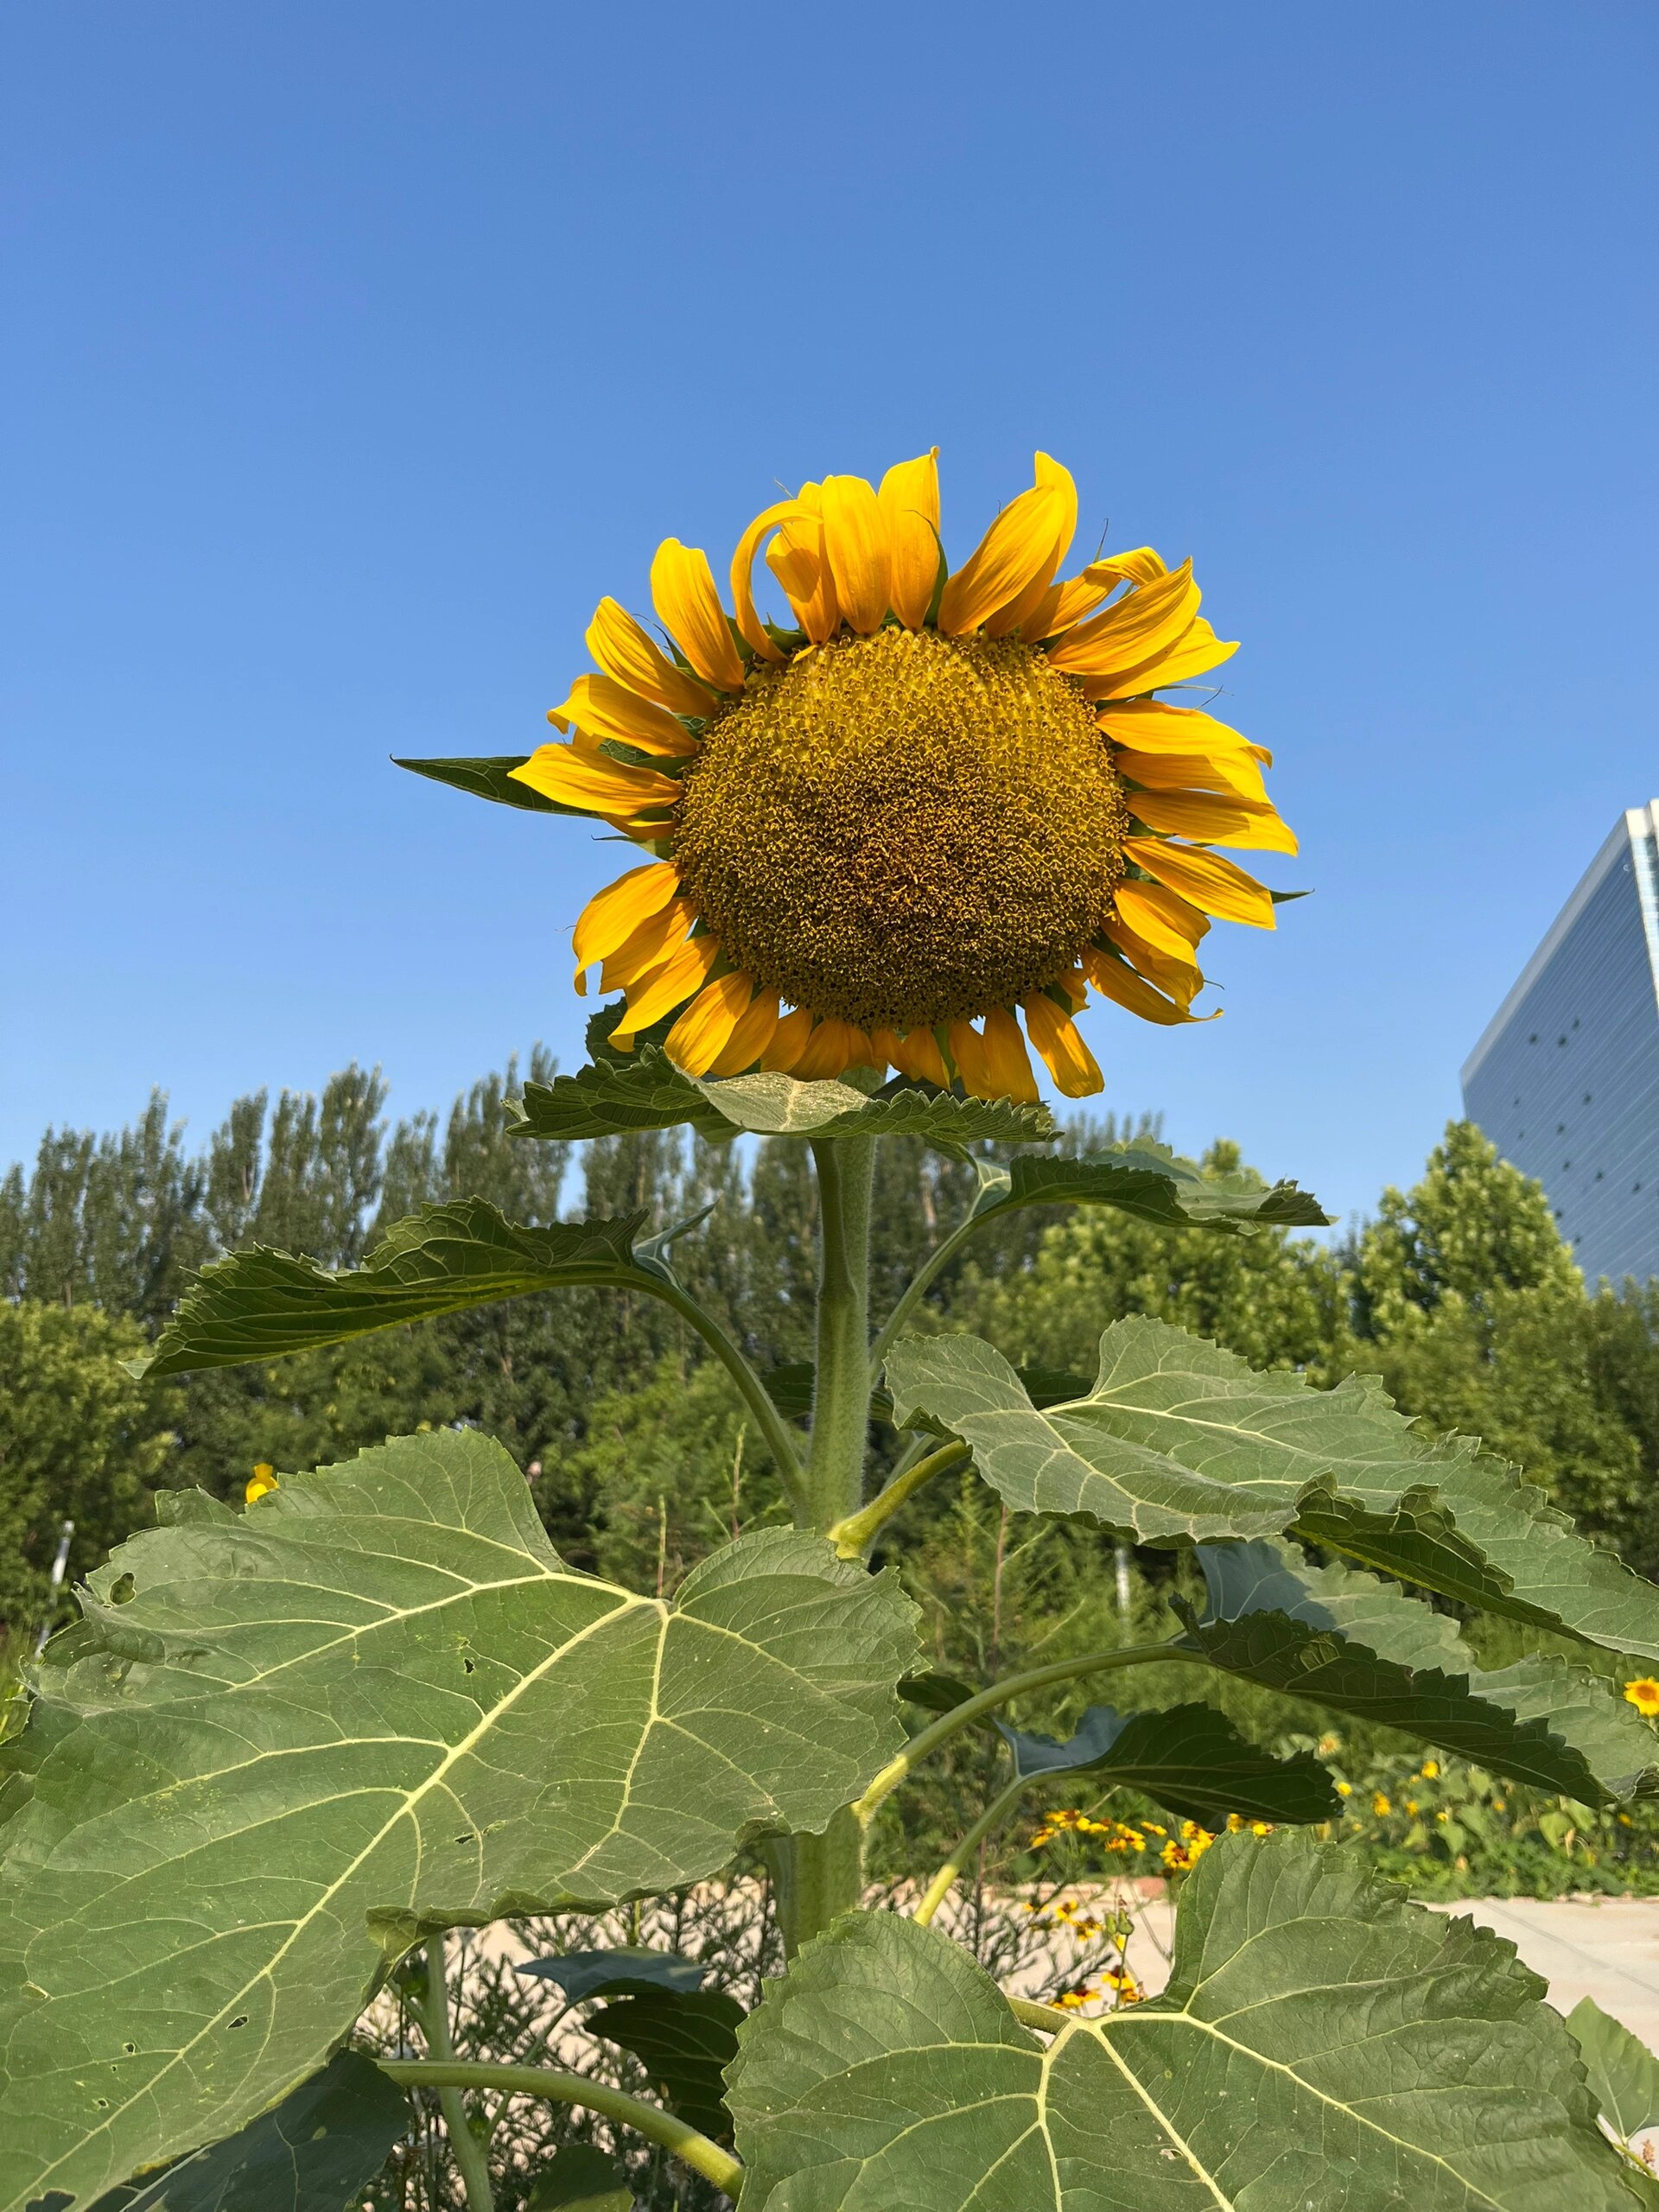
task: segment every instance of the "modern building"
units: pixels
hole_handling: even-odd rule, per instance
[[[1465,1109],[1508,1160],[1542,1184],[1558,1223],[1588,1281],[1659,1276],[1659,800],[1625,812],[1512,988],[1461,1071]]]

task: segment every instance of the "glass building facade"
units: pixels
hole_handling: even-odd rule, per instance
[[[1461,1071],[1465,1110],[1510,1161],[1540,1181],[1586,1279],[1659,1276],[1659,800],[1624,814],[1497,1013]]]

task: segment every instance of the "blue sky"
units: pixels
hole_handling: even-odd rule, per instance
[[[1278,878],[1313,888],[1273,938],[1218,928],[1225,1020],[1174,1035],[1102,1009],[1091,1030],[1113,1106],[1160,1109],[1184,1148],[1224,1131],[1348,1213],[1413,1173],[1457,1101],[1459,1063],[1619,810],[1659,791],[1648,667],[1654,589],[1656,12],[1649,3],[1122,8],[852,3],[831,10],[626,6],[76,0],[7,10],[0,32],[4,287],[0,711],[8,794],[0,960],[0,1160],[29,1152],[45,1122],[118,1122],[159,1084],[200,1135],[241,1089],[314,1085],[352,1057],[383,1065],[401,1109],[434,1103],[534,1038],[580,1058],[567,931],[613,857],[582,828],[487,807],[396,772],[388,754],[528,751],[584,658],[581,633],[601,593],[643,608],[651,550],[671,533],[725,558],[772,486],[942,448],[947,543],[960,556],[1046,448],[1077,475],[1086,534],[1195,556],[1217,626],[1244,643],[1225,671],[1225,715],[1278,753],[1274,790],[1304,842]]]

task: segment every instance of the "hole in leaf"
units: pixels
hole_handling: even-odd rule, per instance
[[[109,1595],[111,1602],[116,1605],[124,1605],[130,1601],[136,1594],[136,1581],[131,1573],[124,1573],[111,1585]]]
[[[243,2015],[234,2018],[229,2024],[229,2027],[232,2030],[239,2029],[245,2026],[248,2023],[248,2016]]]
[[[122,2047],[124,2055],[135,2055],[137,2047],[135,2043],[129,2041],[124,2043]]]
[[[469,1675],[476,1670],[474,1662],[472,1659],[463,1657],[462,1663],[464,1672]]]
[[[470,1832],[466,1832],[454,1837],[454,1842],[458,1845],[466,1845],[475,1841],[475,1836]]]

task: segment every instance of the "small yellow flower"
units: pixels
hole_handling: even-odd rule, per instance
[[[1659,1681],[1652,1677],[1643,1677],[1629,1682],[1624,1689],[1624,1699],[1646,1718],[1659,1717]]]
[[[1408,1798],[1404,1801],[1404,1808],[1408,1815],[1415,1815],[1420,1809],[1419,1802],[1414,1798]],[[1441,1815],[1437,1817],[1444,1818],[1445,1815]]]
[[[245,1492],[245,1502],[250,1505],[268,1493],[280,1487],[271,1463],[257,1463],[253,1468]]]
[[[1379,1818],[1388,1816],[1392,1811],[1391,1801],[1384,1792],[1378,1791],[1373,1796],[1372,1805],[1373,1815]]]
[[[1058,2000],[1060,2006],[1065,2009],[1078,2009],[1088,2003],[1099,1993],[1097,1989],[1086,1985],[1083,1985],[1062,1993]]]
[[[1421,1770],[1422,1777],[1432,1780],[1438,1778],[1441,1770],[1439,1762],[1432,1758],[1424,1762]]]
[[[1501,1813],[1507,1810],[1507,1801],[1500,1797],[1495,1797],[1492,1802],[1494,1810]]]
[[[1334,1785],[1338,1795],[1345,1799],[1352,1794],[1352,1785],[1345,1780],[1338,1780]]]

